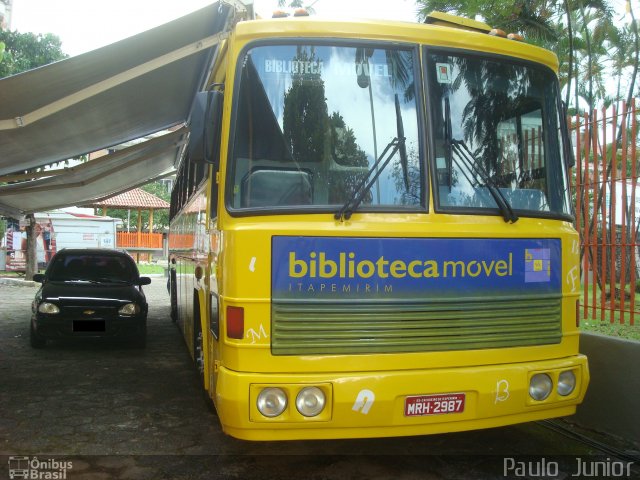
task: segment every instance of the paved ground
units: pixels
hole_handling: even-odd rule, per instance
[[[339,441],[250,443],[232,439],[221,432],[215,414],[208,409],[201,393],[196,376],[177,328],[171,323],[164,278],[157,278],[145,289],[150,302],[148,346],[144,351],[117,342],[55,343],[42,350],[30,349],[28,338],[29,306],[37,287],[0,284],[0,480],[25,468],[39,472],[41,478],[56,478],[53,473],[66,473],[66,478],[96,479],[201,479],[210,478],[400,479],[503,478],[506,458],[517,456],[515,462],[532,461],[532,467],[550,467],[541,463],[549,455],[560,464],[559,476],[542,478],[570,478],[577,468],[575,456],[599,453],[592,448],[559,435],[538,424],[532,424],[467,433],[393,439]],[[511,469],[508,478],[519,478],[518,470]]]

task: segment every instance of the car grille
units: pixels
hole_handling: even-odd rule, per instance
[[[413,301],[377,301],[365,302],[331,301],[296,302],[276,300],[272,304],[272,354],[277,355],[343,354],[445,351],[512,347],[535,345],[556,344],[561,341],[561,295],[550,295],[542,297],[507,296],[483,298],[460,298]]]
[[[61,305],[61,314],[68,318],[108,318],[118,316],[118,306],[80,306],[76,305],[72,306],[66,305]],[[89,311],[93,312],[90,315]]]

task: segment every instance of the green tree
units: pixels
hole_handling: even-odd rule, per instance
[[[329,203],[344,203],[346,194],[350,194],[361,180],[368,168],[368,162],[366,154],[357,143],[353,129],[347,126],[340,112],[333,112],[329,120],[331,140],[331,158],[339,167],[328,172],[329,198]],[[367,195],[364,199],[365,203],[371,201],[371,196]]]
[[[292,75],[292,85],[285,94],[284,99],[283,132],[285,137],[289,143],[291,152],[294,159],[300,159],[304,161],[321,161],[324,157],[325,144],[324,140],[328,125],[328,111],[325,96],[325,88],[320,73],[313,74],[301,72]],[[294,60],[302,62],[317,62],[317,58],[313,48],[307,49],[299,46]]]
[[[140,188],[170,203],[170,192],[167,188],[166,184],[162,182],[152,182]],[[153,230],[160,230],[169,227],[169,209],[163,209],[161,210],[155,210],[153,217]],[[146,218],[143,214],[143,222],[146,226],[147,229],[151,230],[148,219],[148,210],[146,213]]]
[[[631,24],[630,29],[633,42],[633,57],[631,78],[629,84],[627,97],[626,99],[627,105],[630,105],[634,94],[635,84],[640,66],[640,36],[638,29],[634,11],[629,0],[627,0],[626,7],[631,18]]]
[[[291,152],[293,159],[298,162],[323,162],[328,167],[322,174],[329,188],[329,195],[328,199],[330,203],[343,203],[368,170],[367,156],[357,143],[354,131],[347,125],[339,111],[335,111],[329,116],[327,102],[325,96],[325,85],[320,72],[316,73],[299,72],[292,75],[292,82],[284,97],[283,133]],[[317,62],[316,52],[313,47],[298,47],[294,61],[307,62]],[[366,203],[371,201],[370,193],[362,200]]]
[[[518,32],[524,34],[532,41],[538,44],[555,43],[558,37],[555,18],[557,14],[556,2],[539,0],[459,0],[455,1],[443,0],[416,0],[420,10],[419,15],[424,19],[428,13],[434,10],[452,13],[469,18],[482,17],[486,22],[494,27],[510,32]]]
[[[625,71],[634,66],[634,38],[633,33],[630,27],[626,26],[621,29],[613,28],[608,32],[609,36],[609,40],[614,50],[611,55],[614,77],[616,81],[616,89],[614,95],[608,97],[608,103],[612,103],[616,99],[621,98],[624,94],[622,90]]]
[[[61,40],[55,35],[49,34],[20,33],[16,31],[0,31],[0,43],[4,43],[4,54],[0,62],[0,78],[30,70],[69,57],[62,51]]]
[[[582,65],[582,79],[578,78],[576,83],[585,86],[580,92],[582,97],[586,98],[590,112],[595,106],[596,98],[604,98],[604,82],[603,78],[604,66],[602,59],[607,52],[604,41],[606,32],[611,22],[611,10],[606,1],[594,1],[584,2],[577,0],[581,21],[580,28],[584,36],[586,49],[584,53],[587,63]]]
[[[612,0],[458,0],[454,1],[442,0],[417,0],[420,10],[420,15],[423,19],[431,10],[440,10],[472,18],[479,16],[492,26],[506,31],[524,34],[527,41],[549,49],[557,53],[560,61],[560,79],[562,87],[567,87],[565,101],[569,104],[569,88],[574,92],[576,109],[579,104],[578,99],[583,99],[592,108],[606,96],[605,80],[612,70],[610,66],[616,63],[614,56],[630,55],[630,48],[636,55],[638,50],[635,43],[618,53],[616,47],[617,34],[612,33],[625,27],[613,24]],[[620,100],[621,96],[612,100]]]

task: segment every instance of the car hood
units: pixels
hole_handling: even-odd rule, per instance
[[[94,301],[102,303],[106,302],[121,303],[135,302],[140,303],[145,303],[144,296],[139,290],[137,286],[132,285],[101,283],[63,282],[48,282],[43,285],[40,295],[42,300],[56,300],[60,302],[72,302],[81,301],[90,303]]]

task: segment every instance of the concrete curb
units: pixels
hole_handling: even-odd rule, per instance
[[[38,283],[32,281],[28,281],[24,279],[18,278],[0,278],[0,285],[10,285],[17,286],[34,287],[39,284],[36,284]]]

